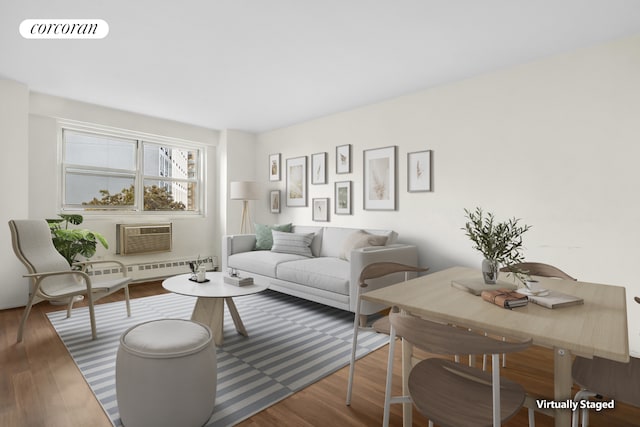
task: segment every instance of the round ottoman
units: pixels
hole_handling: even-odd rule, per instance
[[[161,319],[140,324],[129,329],[121,336],[116,363],[116,389],[119,412],[123,426],[129,427],[154,426],[152,427],[203,426],[210,417],[214,408],[217,380],[215,347],[213,343],[211,330],[207,326],[189,320],[173,319]]]

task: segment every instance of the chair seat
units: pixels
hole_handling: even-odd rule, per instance
[[[582,387],[612,399],[635,406],[640,407],[640,385],[632,379],[640,378],[640,359],[631,357],[629,363],[623,363],[596,357],[589,359],[581,357],[576,357],[573,364],[572,373],[575,383]]]
[[[79,281],[74,280],[72,276],[69,276],[64,286],[43,286],[41,288],[41,292],[51,298],[66,296],[73,294],[86,294],[87,290],[86,284],[83,280]],[[106,294],[110,294],[118,290],[123,288],[130,283],[132,279],[129,277],[114,277],[116,278],[104,279],[96,279],[92,280],[92,289],[94,293]],[[46,285],[46,280],[42,283]]]
[[[491,373],[485,372],[443,359],[431,358],[419,362],[411,371],[408,381],[409,391],[415,406],[424,415],[436,424],[443,427],[492,426],[492,380]],[[504,421],[512,417],[523,406],[525,398],[525,392],[522,386],[501,376],[500,383],[501,420]]]

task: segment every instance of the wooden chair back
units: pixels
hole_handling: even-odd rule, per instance
[[[396,273],[405,272],[424,272],[428,271],[428,268],[418,267],[392,262],[378,262],[376,263],[370,264],[363,268],[359,277],[359,283],[360,287],[367,287],[366,281],[368,280],[375,279]]]
[[[500,271],[505,272],[522,272],[531,275],[577,281],[578,280],[556,267],[548,264],[535,262],[525,262],[501,268]]]

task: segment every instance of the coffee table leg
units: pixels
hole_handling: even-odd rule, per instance
[[[222,346],[224,341],[223,332],[224,310],[224,298],[198,298],[193,311],[191,319],[207,325],[211,328],[216,346]]]
[[[232,298],[229,297],[225,299],[231,315],[236,329],[238,333],[248,338],[248,334],[245,328]]]

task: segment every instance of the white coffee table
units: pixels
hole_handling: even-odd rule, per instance
[[[240,287],[224,283],[222,272],[207,272],[206,276],[209,281],[202,283],[190,281],[191,273],[175,276],[164,280],[162,284],[163,288],[177,294],[198,297],[192,315],[191,319],[207,325],[212,329],[215,345],[222,346],[224,339],[223,334],[224,302],[226,302],[238,333],[248,336],[232,297],[254,294],[266,290],[267,287],[256,285],[249,285]]]

